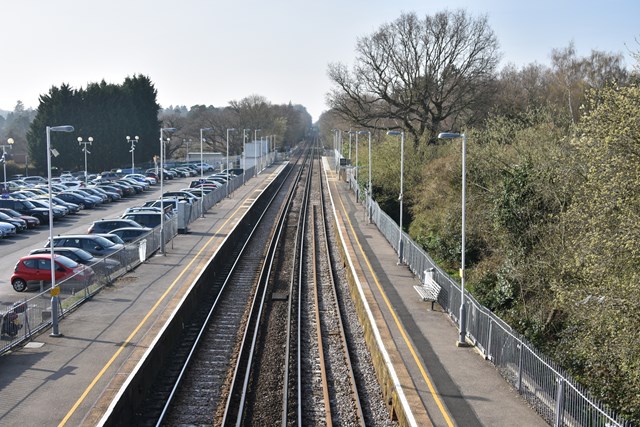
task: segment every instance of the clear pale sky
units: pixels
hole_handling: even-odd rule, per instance
[[[485,14],[500,43],[503,62],[521,66],[533,62],[548,64],[552,48],[564,48],[573,40],[579,56],[587,56],[592,49],[624,54],[629,69],[635,64],[628,51],[640,51],[639,0],[553,0],[522,1],[518,0],[317,0],[313,2],[302,0],[126,0],[93,1],[89,0],[5,0],[0,5],[1,70],[0,75],[0,109],[12,110],[19,99],[28,107],[37,108],[39,95],[65,82],[77,89],[102,80],[120,85],[127,76],[144,73],[154,82],[161,106],[206,104],[219,107],[253,94],[262,95],[274,104],[291,103],[304,105],[316,121],[326,108],[325,95],[331,86],[327,76],[327,64],[338,61],[352,66],[357,38],[372,34],[382,24],[395,20],[403,12],[416,12],[420,17],[444,10],[466,9],[475,16]]]

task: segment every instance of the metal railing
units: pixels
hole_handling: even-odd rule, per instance
[[[161,235],[159,226],[154,228],[147,234],[128,244],[122,249],[89,266],[94,273],[91,278],[79,280],[76,276],[56,283],[60,291],[58,313],[62,319],[67,313],[93,295],[145,261],[154,253],[160,249],[163,236],[165,244],[171,241],[179,232],[178,213],[164,222],[164,236]],[[33,297],[18,301],[11,307],[0,313],[0,355],[29,339],[52,324],[51,307],[50,283],[41,282],[39,292]],[[182,213],[187,223],[191,223],[202,216],[202,209],[206,211],[228,195],[226,185],[205,195],[201,203],[197,202],[184,208]],[[243,184],[243,176],[236,176],[228,182],[229,195]],[[249,177],[253,176],[253,170],[244,171]]]
[[[630,427],[634,425],[620,416],[593,397],[584,387],[580,385],[564,370],[535,348],[521,335],[488,309],[479,303],[472,295],[465,291],[465,301],[467,308],[466,328],[468,340],[481,350],[485,358],[493,363],[501,374],[536,411],[551,425],[559,427],[568,426],[610,427],[617,426]],[[402,231],[403,261],[423,284],[427,271],[433,271],[433,279],[442,287],[437,302],[458,325],[461,300],[461,286],[438,266],[429,255],[406,234]],[[397,253],[400,239],[400,230],[398,224],[386,214],[367,193],[364,184],[359,187],[355,180],[351,169],[347,168],[345,176],[358,202],[363,204],[363,216],[370,210],[372,221]],[[336,154],[334,167],[338,168],[340,155]]]

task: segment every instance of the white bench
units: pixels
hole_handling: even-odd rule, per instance
[[[414,286],[414,288],[421,297],[423,301],[430,301],[432,311],[434,308],[434,304],[437,300],[442,287],[435,281],[434,277],[435,273],[435,269],[431,268],[432,269],[425,270],[425,276],[423,284]]]

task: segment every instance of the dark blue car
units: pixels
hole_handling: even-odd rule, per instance
[[[74,193],[66,192],[62,192],[55,196],[67,202],[74,203],[78,205],[84,206],[84,208],[94,208],[96,204],[88,198],[83,197],[78,194]]]

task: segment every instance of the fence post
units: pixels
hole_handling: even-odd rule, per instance
[[[493,322],[491,317],[490,316],[488,317],[489,321],[489,331],[488,336],[487,351],[485,357],[486,360],[492,360],[491,351],[492,342]]]
[[[521,393],[522,381],[522,373],[523,345],[524,344],[520,343],[517,346],[519,349],[518,374],[517,387],[518,392]]]
[[[556,377],[556,382],[558,383],[558,387],[556,396],[555,419],[554,423],[554,427],[562,427],[563,423],[564,403],[564,379],[560,377]]]

